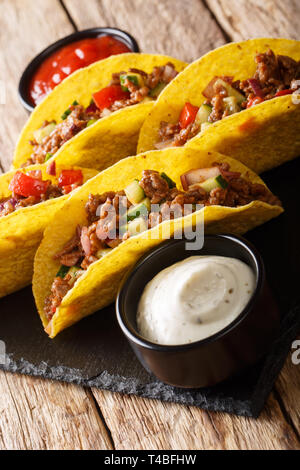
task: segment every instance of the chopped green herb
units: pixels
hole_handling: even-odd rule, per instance
[[[97,123],[97,119],[91,119],[89,122],[88,120],[87,127],[89,127],[95,123],[96,121]]]
[[[228,187],[228,183],[226,179],[221,176],[223,175],[220,175],[216,177],[216,180],[219,184],[221,188],[226,189]]]
[[[71,110],[69,109],[65,111],[61,117],[62,120],[66,120],[69,115],[71,114]]]
[[[70,269],[69,267],[62,265],[57,274],[56,273],[56,277],[60,277],[60,278],[64,279],[65,275],[66,276]]]
[[[165,182],[167,182],[170,189],[174,188],[176,187],[176,183],[163,172],[162,174],[161,172],[161,177],[167,181]]]
[[[67,118],[71,113],[71,111],[70,106],[63,114],[61,117],[62,120],[68,119]],[[71,106],[77,106],[79,103],[75,100],[72,104]]]
[[[129,75],[125,74],[127,75],[121,75],[120,78],[120,82],[123,91],[128,91],[128,87],[126,86],[125,85],[126,80],[130,81],[131,82],[136,86],[138,87],[139,83],[138,82],[138,77],[134,75]]]
[[[53,154],[52,154],[48,152],[46,155],[45,160],[45,162],[49,160],[49,159],[53,157]]]

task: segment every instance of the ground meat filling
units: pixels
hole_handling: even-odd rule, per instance
[[[189,140],[194,137],[198,134],[200,130],[200,126],[195,123],[196,122],[189,124],[185,129],[181,129],[179,124],[173,124],[162,121],[160,125],[159,134],[159,141],[165,144],[169,143],[173,146],[183,146]],[[157,147],[159,150],[159,145]]]
[[[234,81],[234,77],[223,76],[218,78],[228,83],[231,87],[235,89],[245,98],[244,102],[240,105],[240,111],[246,108],[270,99],[274,98],[277,93],[286,90],[295,90],[299,88],[297,81],[300,77],[300,61],[296,61],[289,57],[280,55],[276,56],[272,50],[269,50],[265,53],[256,54],[255,60],[257,68],[253,78],[241,81]],[[194,122],[182,129],[179,124],[173,124],[161,121],[159,133],[159,140],[155,147],[159,149],[168,146],[182,146],[201,131],[201,126]],[[220,85],[215,85],[214,94],[204,102],[213,108],[209,118],[209,123],[214,123],[232,114],[224,104],[224,98],[228,97],[228,93],[224,86]]]
[[[155,171],[147,170],[143,170],[143,176],[140,182],[140,186],[142,187],[147,197],[149,197],[152,204],[160,203],[164,199],[166,199],[170,191],[167,181],[160,176],[159,172]]]
[[[100,258],[104,250],[115,248],[130,237],[130,232],[121,232],[121,213],[124,214],[132,205],[126,197],[124,191],[114,192],[110,191],[100,195],[90,194],[85,207],[87,216],[87,226],[77,227],[76,234],[60,252],[55,255],[54,259],[59,261],[62,266],[71,267],[78,269],[72,277],[68,271],[64,278],[56,277],[52,286],[50,296],[46,299],[44,309],[46,317],[50,321],[66,293],[71,289],[78,278],[87,270],[89,266]],[[251,183],[242,177],[240,173],[230,171],[229,165],[225,163],[219,164],[214,162],[213,166],[217,166],[228,185],[226,189],[218,188],[212,189],[209,193],[197,184],[189,187],[187,191],[180,190],[175,187],[170,188],[166,180],[159,172],[151,170],[144,170],[139,184],[151,202],[152,210],[148,215],[148,227],[152,228],[165,220],[181,217],[197,210],[197,203],[205,206],[214,205],[220,205],[234,207],[245,205],[255,200],[259,200],[272,205],[281,205],[281,203],[264,185]]]
[[[108,115],[110,113],[129,106],[137,104],[144,100],[149,94],[153,90],[160,84],[167,84],[177,75],[177,71],[172,63],[167,63],[165,66],[155,67],[152,73],[148,74],[141,70],[132,68],[128,71],[140,74],[144,79],[145,86],[139,87],[127,79],[124,84],[129,90],[129,97],[120,101],[116,101],[108,108],[102,111],[98,109],[94,102],[86,109],[77,103],[70,106],[65,120],[58,124],[54,121],[52,121],[56,126],[54,130],[39,143],[35,141],[30,142],[33,147],[33,153],[23,167],[38,163],[43,163],[49,156],[53,155],[67,142],[87,127],[88,123],[92,120],[97,120]],[[120,76],[127,73],[125,72],[112,74],[112,80],[110,85],[120,85]],[[45,121],[40,129],[45,128],[51,122]],[[155,100],[155,95],[151,97]]]
[[[280,55],[276,56],[272,50],[270,50],[265,53],[258,54],[255,59],[257,65],[257,69],[254,77],[259,83],[265,99],[271,99],[279,91],[291,88],[291,83],[294,79],[298,79],[300,76],[300,62],[298,62],[289,57]],[[241,89],[245,86],[245,82],[242,82]]]
[[[70,276],[65,276],[67,277],[63,279],[59,277],[55,278],[52,287],[50,296],[46,298],[45,302],[44,311],[47,319],[50,320],[55,312],[56,308],[60,305],[63,299],[70,289],[69,280],[70,282]]]
[[[87,113],[82,105],[71,105],[69,109],[71,112],[67,118],[56,126],[49,136],[45,136],[41,144],[39,144],[35,141],[31,141],[31,145],[33,146],[33,152],[30,158],[24,166],[43,163],[49,155],[53,155],[68,141],[80,132],[87,127],[88,122],[92,119],[99,119],[100,115],[100,112],[95,111]],[[49,122],[45,122],[42,128],[49,124]]]
[[[153,90],[160,84],[164,84],[166,85],[172,81],[176,76],[178,74],[173,64],[168,62],[165,66],[155,67],[152,73],[148,74],[138,69],[134,68],[129,69],[129,72],[133,73],[137,73],[141,75],[144,79],[144,86],[140,87],[128,80],[125,81],[124,85],[128,88],[130,95],[127,99],[113,102],[113,105],[108,109],[113,112],[123,108],[137,104],[144,100],[149,94]],[[120,76],[127,72],[121,72],[117,74],[114,74],[112,80],[111,85],[120,85]]]

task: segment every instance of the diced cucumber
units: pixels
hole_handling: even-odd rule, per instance
[[[127,215],[127,220],[128,222],[140,217],[148,217],[148,215],[151,209],[151,203],[149,198],[145,198],[142,202],[138,204],[133,206],[128,210]]]
[[[230,115],[240,112],[241,108],[236,97],[232,96],[228,96],[230,97],[223,98],[223,102],[225,106],[225,109],[228,110],[228,111]]]
[[[153,104],[153,98],[149,96],[145,96],[141,102],[139,103],[143,103],[152,102]]]
[[[142,202],[142,204],[144,204],[148,211],[149,213],[151,210],[151,202],[149,198],[147,196]]]
[[[221,188],[224,189],[226,189],[228,187],[228,183],[226,179],[221,175],[220,175],[216,177],[216,180]]]
[[[154,98],[157,98],[161,93],[167,85],[166,83],[160,82],[157,86],[150,91],[149,95]]]
[[[54,130],[56,126],[56,124],[54,123],[50,123],[50,124],[43,128],[39,129],[34,132],[34,137],[35,141],[39,144],[41,144],[44,138],[50,135]]]
[[[56,275],[56,277],[60,277],[60,278],[64,279],[64,278],[68,273],[70,268],[66,266],[62,265]]]
[[[246,100],[245,96],[239,92],[228,83],[225,81],[221,79],[218,79],[215,83],[214,87],[215,87],[216,90],[218,86],[221,86],[225,88],[229,97],[234,97],[237,99],[237,103],[240,104]]]
[[[46,155],[45,159],[45,163],[46,162],[53,157],[53,154],[52,154],[48,152]]]
[[[128,223],[128,231],[130,235],[130,236],[134,236],[140,233],[144,232],[148,230],[148,224],[146,219],[142,217],[139,217]]]
[[[89,127],[98,121],[96,120],[98,119],[91,119],[89,122],[88,120],[87,127]]]
[[[136,73],[127,73],[129,74],[124,74],[120,76],[120,83],[122,87],[123,91],[129,91],[125,84],[126,80],[127,80],[133,83],[135,86],[140,87],[144,86],[144,80],[142,76],[140,74]]]
[[[137,204],[141,202],[145,197],[145,195],[144,191],[139,184],[139,180],[135,180],[125,189],[125,193],[127,198],[131,204]]]
[[[72,278],[76,277],[76,276],[78,272],[79,270],[80,272],[80,268],[76,266],[70,268],[68,273]]]
[[[211,193],[209,192],[216,188],[219,187],[218,182],[217,184],[216,178],[210,178],[204,182],[198,185],[202,188],[203,188],[206,192]]]
[[[204,131],[212,125],[213,124],[209,122],[205,122],[201,124],[201,132],[202,132]]]
[[[99,259],[103,258],[105,256],[110,252],[113,250],[110,248],[103,248],[105,249],[98,250],[96,256]]]
[[[203,123],[207,123],[209,119],[209,117],[212,111],[212,107],[210,105],[204,104],[199,108],[199,110],[196,116],[195,123],[199,125],[202,125]]]
[[[216,176],[218,177],[210,178],[199,185],[200,186],[207,192],[209,193],[214,189],[219,188],[226,189],[228,185],[227,181],[221,175]]]
[[[165,179],[168,184],[169,188],[171,189],[176,187],[176,183],[169,177],[168,176],[166,173],[162,172],[160,176],[164,179]]]

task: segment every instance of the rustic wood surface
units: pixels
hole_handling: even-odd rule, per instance
[[[0,372],[0,449],[236,449],[300,449],[300,366],[293,365],[289,356],[263,412],[258,420],[234,417],[220,413],[210,413],[194,407],[187,407],[64,384],[23,376]],[[90,0],[86,3],[81,0],[0,0],[0,81],[6,85],[6,105],[0,105],[0,166],[4,172],[10,167],[13,150],[18,135],[28,116],[18,101],[17,87],[20,74],[30,59],[39,51],[55,40],[76,30],[94,26],[114,26],[130,31],[138,40],[143,51],[171,54],[189,62],[207,51],[228,41],[263,36],[298,38],[300,23],[299,0],[268,0],[263,2],[258,0]]]

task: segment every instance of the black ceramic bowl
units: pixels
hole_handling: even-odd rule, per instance
[[[22,104],[28,111],[33,112],[34,107],[28,95],[29,84],[33,74],[43,61],[57,50],[71,43],[82,39],[89,38],[98,37],[102,35],[108,35],[114,37],[124,43],[133,52],[140,52],[137,41],[128,33],[117,28],[103,27],[96,27],[90,29],[79,31],[65,37],[50,45],[33,59],[26,68],[20,80],[18,91],[20,100]]]
[[[205,237],[203,249],[196,251],[186,251],[185,240],[172,240],[164,243],[142,258],[134,268],[127,276],[120,289],[116,303],[117,316],[120,327],[130,343],[138,358],[147,371],[154,374],[158,379],[170,385],[187,388],[200,388],[214,385],[226,379],[259,360],[268,350],[271,344],[278,335],[279,329],[279,312],[266,282],[264,265],[261,257],[254,247],[245,239],[229,235],[209,235]],[[201,254],[231,257],[242,260],[252,268],[256,277],[256,286],[254,294],[247,305],[235,321],[218,333],[206,339],[186,345],[168,346],[155,344],[140,336],[137,330],[136,319],[138,303],[145,286],[157,274],[165,268],[188,257]]]

